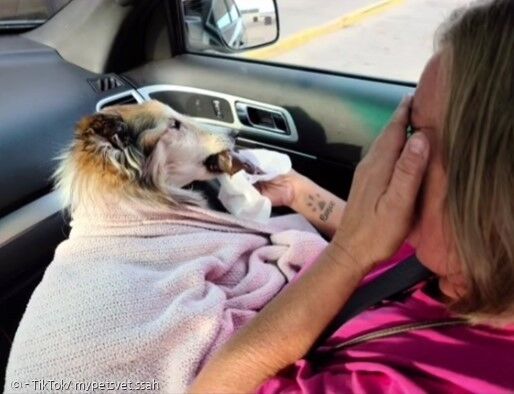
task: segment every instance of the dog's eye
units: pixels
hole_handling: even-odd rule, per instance
[[[180,129],[181,123],[180,121],[175,119],[175,120],[172,121],[172,124],[173,128],[178,129],[176,130]]]

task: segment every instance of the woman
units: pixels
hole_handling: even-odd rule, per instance
[[[480,392],[484,393],[513,392],[514,385],[514,197],[514,0],[496,0],[478,4],[454,15],[443,28],[437,52],[427,64],[413,99],[404,100],[391,121],[357,169],[347,205],[298,175],[292,174],[278,182],[266,185],[263,192],[273,197],[277,190],[290,197],[284,201],[301,213],[310,212],[310,196],[332,201],[332,214],[324,213],[315,220],[327,233],[334,232],[332,240],[324,253],[298,280],[283,291],[244,329],[227,343],[201,372],[191,389],[195,392],[251,392],[261,387],[261,392]],[[362,313],[340,328],[330,340],[333,345],[385,328],[423,321],[443,321],[457,316],[466,318],[466,324],[434,328],[426,328],[368,340],[343,349],[321,363],[301,360],[364,277],[390,256],[407,240],[414,246],[419,260],[437,276],[439,286],[420,285],[407,298]],[[405,132],[409,124],[416,130],[406,143]]]

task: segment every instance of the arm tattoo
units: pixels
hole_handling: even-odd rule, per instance
[[[335,206],[335,203],[332,201],[330,201],[327,206],[326,208],[320,216],[320,220],[324,222],[328,221],[329,218],[332,213]]]
[[[313,195],[309,194],[307,200],[307,205],[312,211],[314,213],[317,211],[321,211],[325,208],[326,204],[326,202],[322,200],[320,195],[318,194]]]
[[[319,217],[321,221],[326,222],[329,218],[333,211],[335,206],[335,202],[331,201],[327,202],[321,198],[320,194],[316,193],[315,195],[309,194],[306,203],[313,213],[321,212]]]

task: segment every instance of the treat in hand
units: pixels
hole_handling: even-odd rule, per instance
[[[258,168],[235,151],[229,151],[227,150],[211,156],[205,161],[205,165],[210,172],[217,173],[225,173],[231,176],[243,170],[249,174],[255,175],[261,173],[261,172]]]

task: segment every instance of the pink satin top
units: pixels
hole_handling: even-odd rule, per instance
[[[407,394],[426,393],[514,393],[514,324],[500,329],[482,325],[471,326],[462,325],[440,328],[422,329],[373,340],[350,347],[323,364],[301,360],[261,387],[258,393],[403,393]],[[406,299],[389,303],[362,313],[345,324],[334,334],[329,343],[337,344],[371,332],[408,323],[446,319],[452,317],[445,305],[431,297],[427,291],[427,285],[423,284],[417,287]],[[365,281],[371,280],[414,252],[410,247],[404,246],[392,260],[384,264],[367,277]],[[291,337],[294,341],[294,330]]]

